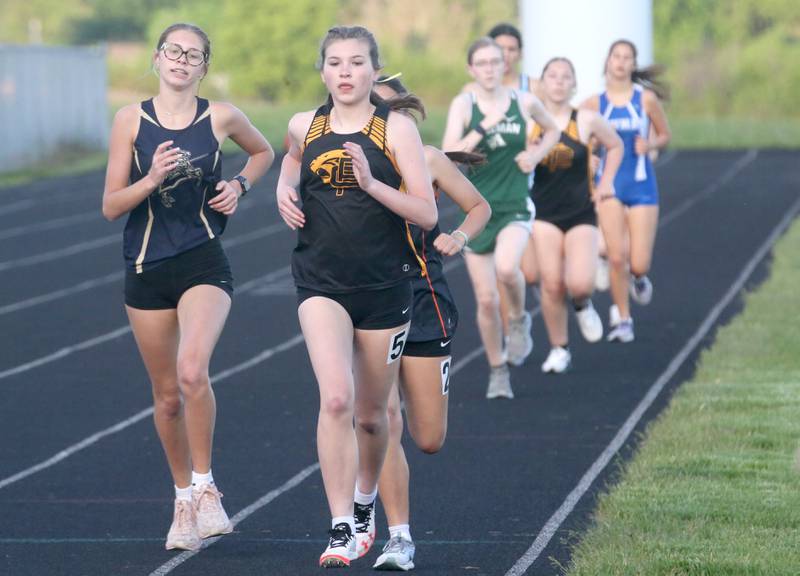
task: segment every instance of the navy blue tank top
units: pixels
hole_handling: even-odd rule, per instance
[[[183,154],[178,164],[152,193],[130,212],[124,232],[123,248],[126,265],[137,273],[153,268],[167,259],[197,246],[222,234],[227,222],[227,216],[208,207],[207,202],[216,192],[215,187],[221,177],[221,152],[219,144],[213,133],[208,100],[197,98],[197,114],[187,128],[176,130],[165,128],[159,123],[151,99],[141,103],[139,129],[134,145],[130,179],[131,184],[148,174],[156,147],[164,141],[173,140],[172,146],[180,148]]]
[[[330,126],[331,103],[327,103],[318,109],[306,135],[302,155],[299,191],[306,220],[305,226],[299,229],[297,245],[292,256],[292,270],[296,286],[331,293],[350,293],[365,290],[387,288],[409,279],[419,268],[406,221],[360,188],[353,172],[352,162],[342,145],[349,141],[359,144],[363,149],[370,166],[373,177],[393,188],[404,190],[401,176],[386,145],[386,127],[389,110],[385,104],[379,103],[367,125],[359,132],[351,134],[333,133]]]
[[[434,242],[440,233],[438,223],[433,230],[427,232],[415,225],[410,225],[415,250],[424,264],[423,271],[412,281],[413,295],[413,309],[411,326],[408,338],[409,342],[424,342],[451,337],[455,331],[458,321],[458,311],[444,274],[442,256],[434,246]]]

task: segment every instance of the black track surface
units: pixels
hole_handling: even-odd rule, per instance
[[[629,345],[583,343],[572,320],[574,370],[563,376],[543,376],[538,369],[549,348],[540,316],[534,321],[535,351],[524,366],[511,372],[517,399],[486,401],[487,366],[482,353],[467,357],[480,346],[471,291],[464,266],[456,261],[448,276],[461,310],[462,324],[453,347],[457,371],[452,380],[449,434],[445,448],[437,456],[425,456],[406,443],[412,472],[412,532],[416,541],[418,574],[504,575],[523,555],[650,388],[703,322],[797,199],[798,168],[796,152],[734,151],[667,154],[658,165],[662,217],[652,273],[656,296],[648,308],[633,308],[637,340]],[[0,190],[0,471],[0,575],[149,575],[180,555],[162,548],[171,517],[172,484],[148,410],[151,404],[149,385],[122,308],[121,221],[110,224],[99,215],[103,175],[95,173]],[[318,393],[299,331],[288,263],[295,236],[280,223],[273,198],[277,165],[241,205],[225,236],[238,290],[229,320],[212,362],[218,410],[213,469],[231,517],[277,488],[281,491],[237,525],[236,531],[173,568],[158,573],[229,576],[320,574],[316,559],[324,547],[329,516],[316,463],[315,432]],[[569,546],[589,524],[597,493],[616,479],[619,459],[603,470],[526,574],[557,574],[569,560]],[[674,389],[691,376],[699,350],[691,352],[635,429],[639,431],[664,407]],[[377,548],[349,569],[353,574],[370,574]],[[634,432],[616,458],[629,457],[639,436]],[[741,306],[737,297],[717,321],[726,322]],[[241,364],[276,346],[273,355],[249,367]],[[605,317],[608,294],[597,294],[594,303]],[[33,472],[31,468],[69,449],[60,460]],[[108,429],[138,414],[140,419],[115,432]],[[308,475],[291,488],[284,484],[305,469]],[[750,284],[764,278],[763,261],[750,278]],[[379,540],[386,538],[384,516],[379,512]],[[712,343],[714,329],[702,340],[700,349]],[[229,158],[228,172],[241,164]]]

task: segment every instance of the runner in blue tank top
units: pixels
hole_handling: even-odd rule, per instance
[[[366,553],[374,541],[377,485],[388,442],[387,402],[399,368],[413,304],[411,276],[420,273],[406,223],[411,221],[426,231],[435,228],[438,215],[419,134],[413,121],[404,114],[390,111],[386,104],[370,97],[381,66],[374,36],[361,26],[331,28],[321,44],[319,65],[330,99],[317,110],[296,114],[289,122],[290,149],[283,161],[277,189],[278,209],[287,225],[298,230],[298,243],[291,262],[298,291],[298,316],[321,394],[316,446],[332,521],[328,545],[318,561],[322,567],[342,567]]]
[[[173,519],[166,541],[166,549],[199,550],[202,538],[231,532],[232,528],[211,473],[211,454],[216,405],[208,374],[209,361],[229,311],[233,289],[231,271],[219,238],[229,217],[236,211],[239,197],[267,170],[275,156],[269,144],[238,109],[224,102],[210,102],[196,96],[200,82],[209,69],[210,43],[204,31],[191,24],[174,24],[161,33],[153,58],[153,66],[160,79],[157,97],[120,109],[113,122],[102,212],[110,221],[128,213],[123,249],[126,265],[125,302],[130,324],[153,387],[155,424],[176,486]],[[241,173],[228,183],[221,179],[221,144],[229,136],[250,156]]]
[[[631,342],[634,338],[633,324],[629,306],[629,293],[637,303],[648,304],[652,297],[652,285],[647,276],[651,264],[658,219],[658,192],[649,152],[666,146],[672,137],[660,99],[666,96],[666,88],[655,79],[656,71],[652,69],[638,70],[635,45],[626,40],[618,40],[611,45],[605,64],[606,91],[587,100],[583,105],[602,114],[617,130],[625,145],[625,156],[615,178],[615,194],[613,198],[601,199],[598,214],[606,245],[610,269],[611,296],[614,303],[610,312],[610,322],[613,327],[606,338],[610,341]],[[651,125],[655,138],[649,138]]]

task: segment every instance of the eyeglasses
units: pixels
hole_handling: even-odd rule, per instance
[[[167,59],[174,61],[180,60],[183,55],[186,55],[186,60],[188,64],[195,67],[203,64],[207,62],[207,54],[194,48],[190,48],[186,51],[179,45],[166,42],[162,44],[161,49]]]
[[[497,67],[504,64],[503,59],[491,59],[487,60],[477,60],[472,63],[472,66],[478,68]]]

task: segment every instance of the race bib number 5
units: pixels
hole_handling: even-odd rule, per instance
[[[408,327],[404,327],[404,328],[390,337],[390,345],[387,360],[387,365],[393,363],[401,357],[408,334]]]

